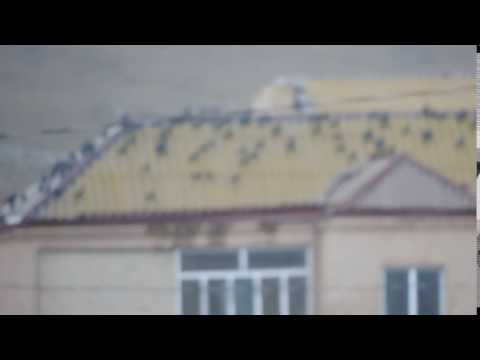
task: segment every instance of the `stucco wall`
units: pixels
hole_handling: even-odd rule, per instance
[[[444,267],[445,313],[450,314],[474,314],[476,307],[476,257],[475,224],[473,217],[463,218],[424,218],[412,217],[350,218],[346,217],[341,219],[291,223],[283,221],[275,230],[266,231],[255,221],[233,223],[212,237],[212,225],[205,224],[185,236],[172,235],[172,231],[160,226],[105,226],[32,228],[0,233],[0,314],[32,314],[46,312],[52,313],[67,309],[72,313],[105,312],[105,306],[110,306],[110,313],[154,313],[176,314],[178,297],[176,291],[162,291],[162,297],[157,301],[143,297],[142,303],[133,295],[118,295],[118,302],[107,296],[92,309],[70,309],[68,297],[45,295],[46,287],[60,281],[62,277],[49,278],[56,266],[72,273],[65,280],[77,276],[76,281],[90,288],[100,285],[136,287],[141,286],[176,289],[176,272],[175,249],[189,247],[230,247],[307,246],[314,251],[314,307],[317,314],[382,314],[384,310],[383,276],[385,266],[432,265]],[[132,258],[96,257],[98,253],[111,254],[132,253],[157,254],[158,260],[148,261],[138,270],[139,262]],[[120,263],[125,265],[124,274],[99,273],[107,263]],[[74,262],[64,258],[49,258],[45,263],[38,259],[56,252],[70,254],[76,258]],[[78,257],[78,250],[89,250],[95,256],[86,258],[84,271]],[[88,293],[83,293],[84,303],[89,303]]]
[[[132,226],[122,227],[59,228],[46,228],[24,229],[0,235],[0,314],[116,314],[120,313],[133,314],[146,314],[150,313],[175,314],[176,310],[175,277],[175,263],[174,253],[158,246],[158,241],[144,236],[144,227]]]
[[[325,314],[383,314],[385,310],[384,298],[384,268],[391,266],[438,266],[443,268],[445,292],[444,303],[444,313],[449,314],[474,314],[476,310],[476,280],[474,231],[475,227],[473,218],[455,219],[444,219],[412,218],[403,220],[397,219],[347,219],[332,220],[328,225],[328,230],[320,241],[316,259],[321,270],[317,274],[317,296],[319,300],[318,311]]]

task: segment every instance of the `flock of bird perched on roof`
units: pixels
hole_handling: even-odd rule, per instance
[[[179,115],[164,119],[154,118],[139,122],[132,121],[128,115],[123,115],[120,121],[106,127],[99,136],[92,141],[85,142],[78,151],[74,151],[54,164],[46,175],[23,192],[9,196],[0,208],[0,223],[17,224],[40,209],[45,199],[58,198],[63,194],[68,179],[95,159],[101,157],[107,147],[121,137],[126,139],[116,151],[119,156],[125,155],[136,142],[136,131],[147,126],[153,126],[161,129],[155,147],[156,154],[160,157],[168,155],[169,145],[174,128],[178,125],[188,123],[197,128],[208,124],[225,142],[234,137],[234,133],[228,125],[235,122],[246,128],[255,122],[260,126],[271,124],[271,138],[278,138],[284,134],[282,120],[306,121],[313,124],[311,132],[314,137],[322,133],[324,123],[328,123],[333,130],[340,119],[366,118],[378,122],[381,128],[388,128],[390,121],[394,114],[387,112],[372,112],[356,114],[321,113],[315,110],[314,103],[308,96],[305,87],[305,82],[300,78],[280,78],[276,80],[275,85],[287,86],[293,94],[293,101],[291,107],[293,114],[285,115],[273,115],[252,110],[244,110],[228,113],[224,113],[215,108],[196,111],[187,110]],[[266,145],[265,140],[256,142],[252,147],[241,146],[239,150],[238,159],[239,170],[257,159],[259,154]],[[424,107],[416,116],[441,121],[453,116],[459,122],[465,121],[470,115],[470,111],[460,110],[453,114]],[[384,156],[391,155],[394,149],[387,146],[384,139],[376,136],[371,129],[366,129],[361,136],[364,143],[374,144],[374,156]],[[333,133],[336,152],[345,154],[351,164],[356,161],[358,156],[353,152],[347,153],[347,144],[342,133],[338,131]],[[216,146],[217,139],[214,137],[200,145],[189,157],[188,161],[193,164]],[[192,181],[210,181],[215,177],[211,171],[196,171],[191,174]],[[292,136],[286,136],[285,141],[286,154],[295,153],[299,141]],[[427,144],[433,141],[434,134],[432,130],[427,128],[418,133],[423,142]],[[240,181],[241,175],[237,173],[230,176],[230,181],[234,186]],[[155,192],[147,193],[145,200],[149,202],[156,201]],[[457,148],[465,145],[465,139],[461,137],[454,142]],[[84,191],[80,189],[73,194],[76,200],[82,199]],[[408,125],[402,129],[402,135],[408,135],[412,131]],[[150,171],[149,163],[142,166],[142,172],[146,174]]]
[[[162,128],[156,148],[157,155],[166,155],[168,151],[168,143],[173,128],[177,125],[184,123],[191,123],[194,128],[208,123],[217,131],[231,122],[239,122],[241,126],[248,126],[255,121],[261,125],[270,123],[277,119],[272,116],[263,114],[257,115],[251,110],[247,110],[228,114],[224,114],[218,111],[201,111],[197,113],[186,111],[178,116],[160,120],[150,120],[143,122],[136,122],[131,120],[128,115],[124,115],[119,122],[112,124],[104,129],[101,134],[92,141],[85,142],[78,151],[73,152],[53,165],[48,174],[44,175],[40,180],[29,187],[22,193],[10,195],[0,209],[0,223],[11,224],[17,224],[39,206],[43,199],[51,196],[58,197],[62,194],[64,181],[78,169],[101,155],[106,144],[111,142],[118,137],[133,134],[137,130],[142,128],[147,124]],[[333,125],[339,118],[339,114],[332,115],[327,113],[303,113],[303,115],[292,115],[295,117],[319,125],[312,128],[313,134],[320,132],[322,123],[328,121]],[[258,142],[252,151],[245,148],[240,149],[240,166],[244,166],[253,161],[265,143]],[[386,112],[371,112],[360,116],[365,116],[370,119],[379,121],[384,126],[388,126],[390,119],[390,114]],[[419,115],[424,117],[441,121],[451,114],[440,112],[425,107]],[[190,161],[194,162],[215,145],[215,141],[211,140],[198,148],[190,157]],[[119,154],[128,151],[128,147],[136,140],[131,136],[118,150]],[[464,121],[469,116],[469,112],[462,110],[453,114],[458,121]],[[288,152],[294,152],[296,145],[295,138],[288,138],[286,146]],[[282,131],[281,122],[273,127],[271,133],[273,137],[280,135]],[[212,177],[212,173],[194,173],[191,178],[199,179]],[[425,143],[432,140],[432,132],[427,130],[421,134]],[[366,142],[374,140],[371,132],[365,132],[363,136]],[[384,144],[381,139],[376,139],[376,145],[379,151],[384,150]],[[301,96],[302,92],[299,87],[298,92],[303,103],[298,105],[302,107],[307,106],[308,102]],[[222,135],[226,140],[234,135],[230,130]],[[457,146],[462,146],[462,139],[457,140]],[[239,178],[234,176],[231,180],[234,184]],[[406,127],[403,131],[409,131]]]
[[[15,224],[21,221],[31,210],[36,205],[44,198],[50,195],[57,196],[61,195],[63,180],[79,167],[91,161],[100,154],[105,144],[120,134],[131,131],[139,127],[139,125],[130,120],[128,116],[124,116],[118,123],[109,126],[97,137],[92,141],[86,141],[78,151],[73,151],[63,158],[54,163],[50,170],[37,182],[28,187],[23,193],[13,194],[8,197],[0,209],[0,220],[7,224]]]

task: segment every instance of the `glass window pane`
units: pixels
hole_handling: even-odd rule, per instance
[[[235,292],[236,314],[239,315],[253,315],[254,311],[253,310],[253,284],[252,280],[248,279],[239,279],[235,281]]]
[[[225,251],[220,250],[216,251],[188,251],[182,253],[182,270],[186,271],[201,270],[229,270],[238,268],[238,261],[237,252],[233,251]]]
[[[182,281],[182,314],[187,315],[200,315],[200,285],[198,281]]]
[[[293,277],[288,279],[289,299],[289,315],[306,315],[307,303],[307,295],[306,297],[307,290],[307,286],[305,277]]]
[[[208,293],[209,315],[226,315],[226,282],[223,280],[212,280],[208,282]]]
[[[257,269],[274,268],[301,267],[305,266],[305,251],[301,250],[255,250],[249,252],[249,267]]]
[[[408,270],[387,270],[386,281],[386,292],[387,314],[392,315],[408,315]]]
[[[262,293],[263,315],[280,315],[280,288],[279,279],[273,278],[268,279],[263,279],[261,287],[262,289]]]
[[[438,270],[418,270],[418,313],[421,315],[436,315],[440,314],[439,303],[440,278]]]

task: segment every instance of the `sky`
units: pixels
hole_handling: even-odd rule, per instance
[[[281,45],[159,45],[155,46],[0,46],[0,199],[27,186],[38,179],[58,157],[76,148],[83,142],[99,133],[105,125],[114,121],[123,111],[138,117],[153,114],[164,115],[175,114],[188,107],[194,108],[215,106],[225,110],[248,107],[258,90],[282,75],[301,75],[312,79],[393,77],[456,74],[475,76],[475,46],[357,46]],[[64,129],[64,134],[52,133]]]

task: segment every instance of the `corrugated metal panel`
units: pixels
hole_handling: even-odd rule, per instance
[[[93,161],[81,171],[77,165],[68,186],[62,186],[53,190],[48,199],[34,216],[45,219],[74,219],[84,216],[90,216],[208,210],[294,206],[310,204],[323,195],[338,174],[359,164],[374,156],[405,154],[459,186],[465,186],[474,194],[475,130],[473,84],[471,79],[451,78],[371,81],[312,82],[305,84],[312,89],[305,92],[317,104],[326,101],[321,97],[329,94],[339,100],[334,107],[327,106],[320,112],[308,115],[294,111],[290,117],[272,116],[268,112],[251,116],[247,113],[202,115],[177,117],[168,124],[149,122],[144,124],[124,123],[123,133],[100,141]],[[268,101],[277,101],[273,88]]]

